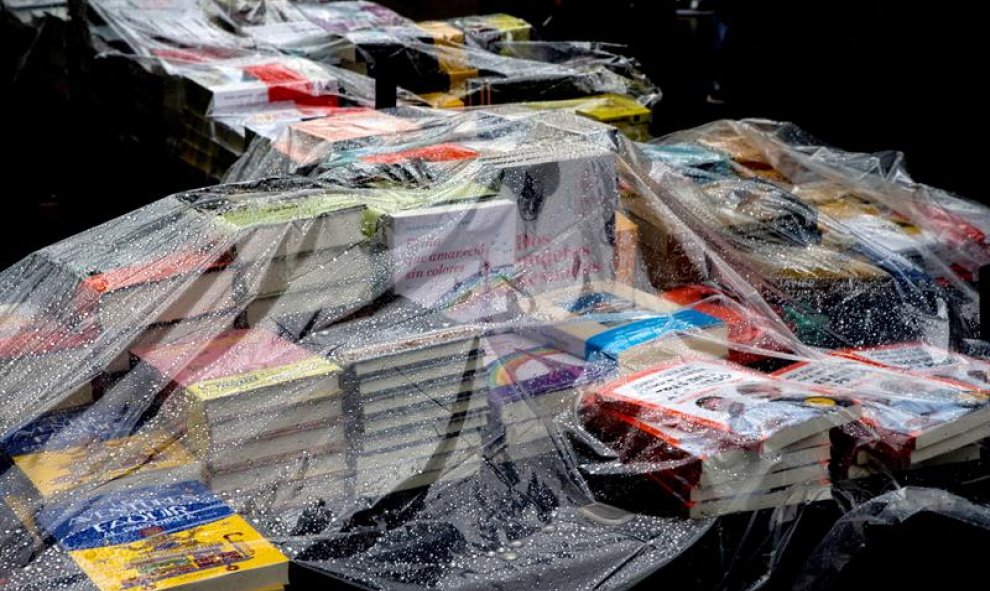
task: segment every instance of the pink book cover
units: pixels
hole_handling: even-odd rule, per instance
[[[151,366],[168,378],[178,387],[187,387],[204,381],[287,365],[313,357],[313,353],[288,341],[273,333],[258,329],[234,329],[222,333],[211,339],[193,338],[170,344],[136,349],[131,352],[139,360]]]

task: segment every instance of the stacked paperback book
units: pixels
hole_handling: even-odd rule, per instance
[[[322,494],[333,494],[333,476],[347,471],[346,442],[339,366],[263,329],[236,329],[207,340],[189,339],[163,346],[133,349],[139,370],[153,371],[152,383],[163,383],[168,396],[160,415],[168,418],[184,436],[183,441],[204,465],[204,479],[214,491],[229,494],[241,502],[272,491],[275,483],[319,483]],[[283,505],[292,499],[280,498],[271,502]]]
[[[345,369],[342,379],[347,414],[352,418],[348,435],[352,448],[357,495],[377,499],[389,493],[423,487],[437,481],[468,478],[477,471],[489,415],[487,375],[482,335],[470,325],[456,326],[441,314],[400,297],[385,306],[373,317],[340,323],[329,329],[314,333],[304,340],[304,345],[324,353]]]
[[[686,359],[649,368],[603,385],[590,387],[582,402],[581,414],[587,427],[618,451],[621,468],[602,480],[602,494],[625,504],[651,502],[695,518],[802,503],[829,498],[829,432],[857,420],[862,412],[858,403],[809,387],[787,383],[727,362],[701,359]],[[592,465],[588,474],[593,483],[602,472]],[[656,503],[655,490],[665,491],[665,503]]]
[[[23,549],[35,552],[37,561],[59,574],[58,587],[106,591],[137,588],[215,589],[257,591],[280,591],[288,582],[288,558],[242,517],[206,487],[198,478],[198,463],[182,443],[163,430],[147,426],[135,427],[124,413],[109,413],[104,406],[53,412],[3,435],[2,448],[15,467],[3,474],[4,510],[0,517],[17,520],[15,528],[25,536]],[[4,582],[17,586],[33,584],[20,572],[11,572]]]
[[[929,462],[943,463],[974,458],[972,445],[990,436],[990,400],[986,383],[982,381],[985,362],[917,343],[843,351],[824,361],[801,362],[777,371],[775,376],[790,381],[851,392],[863,403],[863,416],[860,422],[838,432],[834,460],[839,473],[849,470],[851,475],[911,468]]]

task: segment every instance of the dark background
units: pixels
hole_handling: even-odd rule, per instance
[[[984,202],[988,199],[983,181],[987,125],[979,89],[985,73],[984,23],[976,11],[961,3],[908,3],[889,0],[761,0],[719,0],[704,2],[697,14],[683,12],[689,3],[666,0],[600,2],[589,0],[382,0],[413,19],[442,18],[463,14],[507,11],[530,20],[548,39],[590,39],[625,43],[664,92],[664,100],[655,115],[655,132],[663,133],[723,117],[763,117],[793,121],[830,144],[858,151],[903,150],[915,178]],[[2,171],[4,205],[17,231],[0,232],[0,266],[5,266],[38,248],[194,183],[161,159],[100,135],[114,115],[69,109],[65,102],[41,91],[17,60],[24,47],[37,41],[4,34],[0,42],[3,67],[0,90],[4,120]],[[727,26],[721,50],[713,42],[716,18]]]

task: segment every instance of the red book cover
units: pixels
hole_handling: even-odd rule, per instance
[[[755,447],[770,443],[780,446],[852,421],[859,416],[859,405],[853,399],[836,397],[827,390],[785,382],[731,363],[707,359],[679,359],[632,374],[598,388],[595,392],[599,404],[614,412],[647,420],[673,421],[673,425],[686,432],[702,427],[723,432],[726,436]]]
[[[757,353],[730,346],[735,344],[742,347],[762,349],[770,351],[785,351],[786,346],[774,339],[769,331],[759,325],[759,316],[730,300],[716,289],[702,285],[691,285],[662,292],[662,298],[686,307],[690,306],[698,311],[721,320],[726,324],[730,343],[728,361],[746,365],[762,361],[765,357]]]
[[[388,152],[360,157],[360,161],[376,164],[394,164],[417,160],[429,162],[449,162],[475,159],[479,156],[478,152],[465,147],[450,143],[436,145],[393,152]]]
[[[0,305],[0,359],[16,359],[23,356],[34,355],[42,355],[79,348],[91,343],[98,337],[99,331],[91,325],[76,329],[72,329],[57,319],[45,315],[24,304]]]

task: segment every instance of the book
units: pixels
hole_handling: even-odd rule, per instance
[[[90,325],[75,330],[59,319],[43,313],[26,303],[0,305],[0,372],[4,375],[0,392],[33,407],[53,409],[73,407],[93,403],[98,388],[94,383],[98,378],[98,353],[95,345],[99,335],[98,327]],[[71,370],[72,377],[64,375]]]
[[[143,408],[138,409],[125,405],[116,405],[102,402],[94,405],[50,410],[21,423],[0,435],[0,452],[11,458],[40,452],[87,446],[102,441],[127,437],[143,425]]]
[[[636,504],[648,498],[655,498],[653,510],[664,507],[693,518],[697,518],[774,506],[809,502],[816,499],[821,487],[827,487],[829,450],[827,431],[811,436],[771,453],[707,427],[684,429],[661,416],[637,416],[621,413],[600,405],[590,396],[582,401],[580,416],[584,425],[618,454],[620,465],[586,465],[583,470],[589,477],[594,491],[605,500]],[[806,493],[810,487],[817,493],[809,497]],[[656,500],[657,489],[666,494]]]
[[[862,427],[845,429],[843,443],[846,456],[854,456],[864,450],[884,459],[891,468],[898,469],[969,444],[979,439],[990,421],[990,402],[984,392],[968,384],[889,369],[847,359],[833,359],[813,362],[800,362],[776,371],[774,375],[783,380],[854,393],[863,404]]]
[[[411,21],[392,10],[374,2],[358,0],[342,2],[322,3],[310,3],[300,4],[297,8],[312,22],[327,32],[338,34],[348,32],[369,29],[379,29],[391,26],[412,25]]]
[[[215,470],[206,475],[206,481],[211,490],[219,494],[229,493],[229,497],[233,498],[243,491],[279,487],[284,484],[294,483],[323,476],[330,476],[347,473],[349,469],[346,453],[330,452],[295,454],[274,462],[235,467],[227,470]]]
[[[483,285],[495,275],[511,275],[515,264],[516,205],[508,199],[409,209],[388,214],[384,222],[384,239],[391,256],[394,292],[427,307],[433,307],[467,282],[478,281]],[[508,301],[490,302],[483,314],[493,315],[508,310]]]
[[[105,258],[99,253],[89,251],[85,260],[72,254],[65,256],[60,251],[69,247],[60,244],[58,250],[42,250],[37,255],[43,265],[51,266],[53,275],[63,276],[62,285],[75,286],[73,308],[75,313],[103,331],[114,330],[131,330],[156,324],[173,322],[234,308],[236,304],[233,272],[228,268],[231,260],[229,253],[188,251],[148,252],[133,260],[125,260],[123,255],[115,261],[116,254],[110,246]],[[127,252],[139,251],[140,246],[136,245]]]
[[[245,325],[250,328],[262,328],[285,335],[289,340],[298,341],[311,332],[330,326],[360,309],[380,295],[377,289],[369,293],[365,291],[357,292],[352,286],[339,289],[320,289],[305,291],[295,291],[270,297],[253,299],[245,308],[242,318]]]
[[[275,102],[290,101],[303,104],[336,107],[339,102],[339,80],[328,69],[313,61],[298,57],[259,54],[254,56],[183,65],[176,69],[183,80],[184,104],[193,111],[206,114],[235,111],[246,106]]]
[[[134,350],[134,355],[141,363],[155,371],[167,382],[166,391],[172,392],[165,413],[176,418],[187,435],[186,441],[193,450],[212,465],[246,462],[265,453],[282,454],[303,450],[309,442],[316,446],[329,446],[340,435],[330,428],[341,415],[339,366],[268,331],[256,329],[234,329],[207,341],[189,340],[161,347]],[[288,423],[286,417],[299,418],[298,424]]]
[[[685,359],[672,361],[624,376],[612,382],[593,388],[594,403],[618,413],[636,417],[655,417],[669,421],[686,431],[701,427],[721,432],[741,445],[763,450],[784,448],[802,439],[853,422],[862,415],[862,408],[855,399],[835,396],[829,390],[778,379],[724,361],[705,359]]]
[[[237,198],[211,203],[210,208],[215,210],[217,224],[224,234],[233,236],[238,261],[263,261],[312,252],[346,248],[363,242],[362,224],[364,207],[353,197],[304,190],[254,198]]]
[[[344,142],[350,143],[367,140],[372,137],[414,131],[420,127],[412,120],[369,109],[359,111],[350,111],[333,116],[305,121],[290,125],[285,131],[272,145],[273,149],[287,157],[295,166],[304,166],[316,164],[333,151],[334,144]]]
[[[886,345],[839,350],[830,354],[883,367],[920,374],[937,379],[942,378],[970,385],[977,389],[990,391],[990,361],[985,360],[921,342],[910,342]]]
[[[186,481],[171,484],[121,491],[74,500],[68,503],[45,508],[39,516],[39,522],[101,591],[119,591],[136,587],[183,590],[238,591],[244,589],[275,588],[288,583],[288,560],[281,552],[200,482]]]
[[[365,248],[355,246],[346,248],[305,253],[270,260],[242,269],[241,279],[245,290],[254,299],[275,297],[284,294],[318,290],[328,292],[328,297],[342,305],[352,302],[370,300],[376,284],[375,272],[377,264],[374,253]]]
[[[443,359],[473,357],[479,347],[480,328],[476,325],[455,323],[435,309],[426,308],[406,298],[389,296],[378,305],[373,315],[342,322],[313,333],[302,340],[301,345],[331,358],[359,380],[391,369],[429,364]]]
[[[680,305],[664,298],[663,294],[653,295],[617,282],[594,282],[537,296],[530,314],[547,324],[534,329],[534,333],[561,349],[589,361],[615,362],[627,368],[642,368],[684,353],[706,354],[724,358],[727,354],[728,333],[724,322],[694,309],[681,309]]]
[[[150,348],[183,340],[193,339],[206,340],[235,327],[238,315],[236,309],[231,309],[166,323],[159,323],[149,326],[140,332],[113,361],[104,367],[106,373],[125,372],[131,369],[133,360],[130,350],[135,349]]]
[[[343,426],[330,424],[325,418],[319,417],[313,421],[294,430],[277,433],[248,434],[232,444],[220,444],[213,442],[207,447],[201,447],[199,453],[205,465],[205,472],[208,478],[212,473],[247,469],[264,464],[277,468],[277,465],[289,462],[308,453],[322,454],[344,452],[347,448],[348,444]]]
[[[32,483],[42,497],[51,497],[67,493],[78,494],[95,488],[103,492],[119,487],[129,486],[158,477],[162,471],[168,471],[170,479],[179,474],[195,478],[199,471],[194,458],[178,440],[163,432],[147,431],[136,435],[59,449],[44,449],[28,454],[14,456],[13,461]]]
[[[538,293],[588,280],[608,280],[613,278],[613,242],[614,218],[618,200],[614,155],[605,149],[570,141],[534,143],[507,153],[483,157],[478,163],[499,171],[501,182],[497,197],[516,202],[518,214],[515,261],[518,272],[515,280],[520,289]],[[564,210],[573,215],[559,215]]]
[[[976,462],[982,460],[982,444],[970,444],[947,453],[939,455],[923,461],[913,463],[908,470],[923,470],[927,468],[949,466]],[[851,479],[865,478],[886,473],[887,467],[880,461],[879,465],[869,456],[862,458],[864,462],[849,466],[847,477]]]
[[[635,222],[621,212],[616,212],[615,227],[615,259],[614,264],[616,272],[616,280],[621,283],[632,284],[637,276],[637,271],[640,264],[640,257],[638,248],[639,240],[639,228]]]
[[[137,361],[155,370],[168,380],[168,390],[182,389],[211,420],[236,416],[243,413],[243,408],[250,408],[259,412],[338,390],[340,367],[268,331],[253,329],[233,329],[208,340],[189,339],[159,347],[133,349]],[[285,387],[287,383],[298,385],[287,395],[273,397],[271,389]]]

